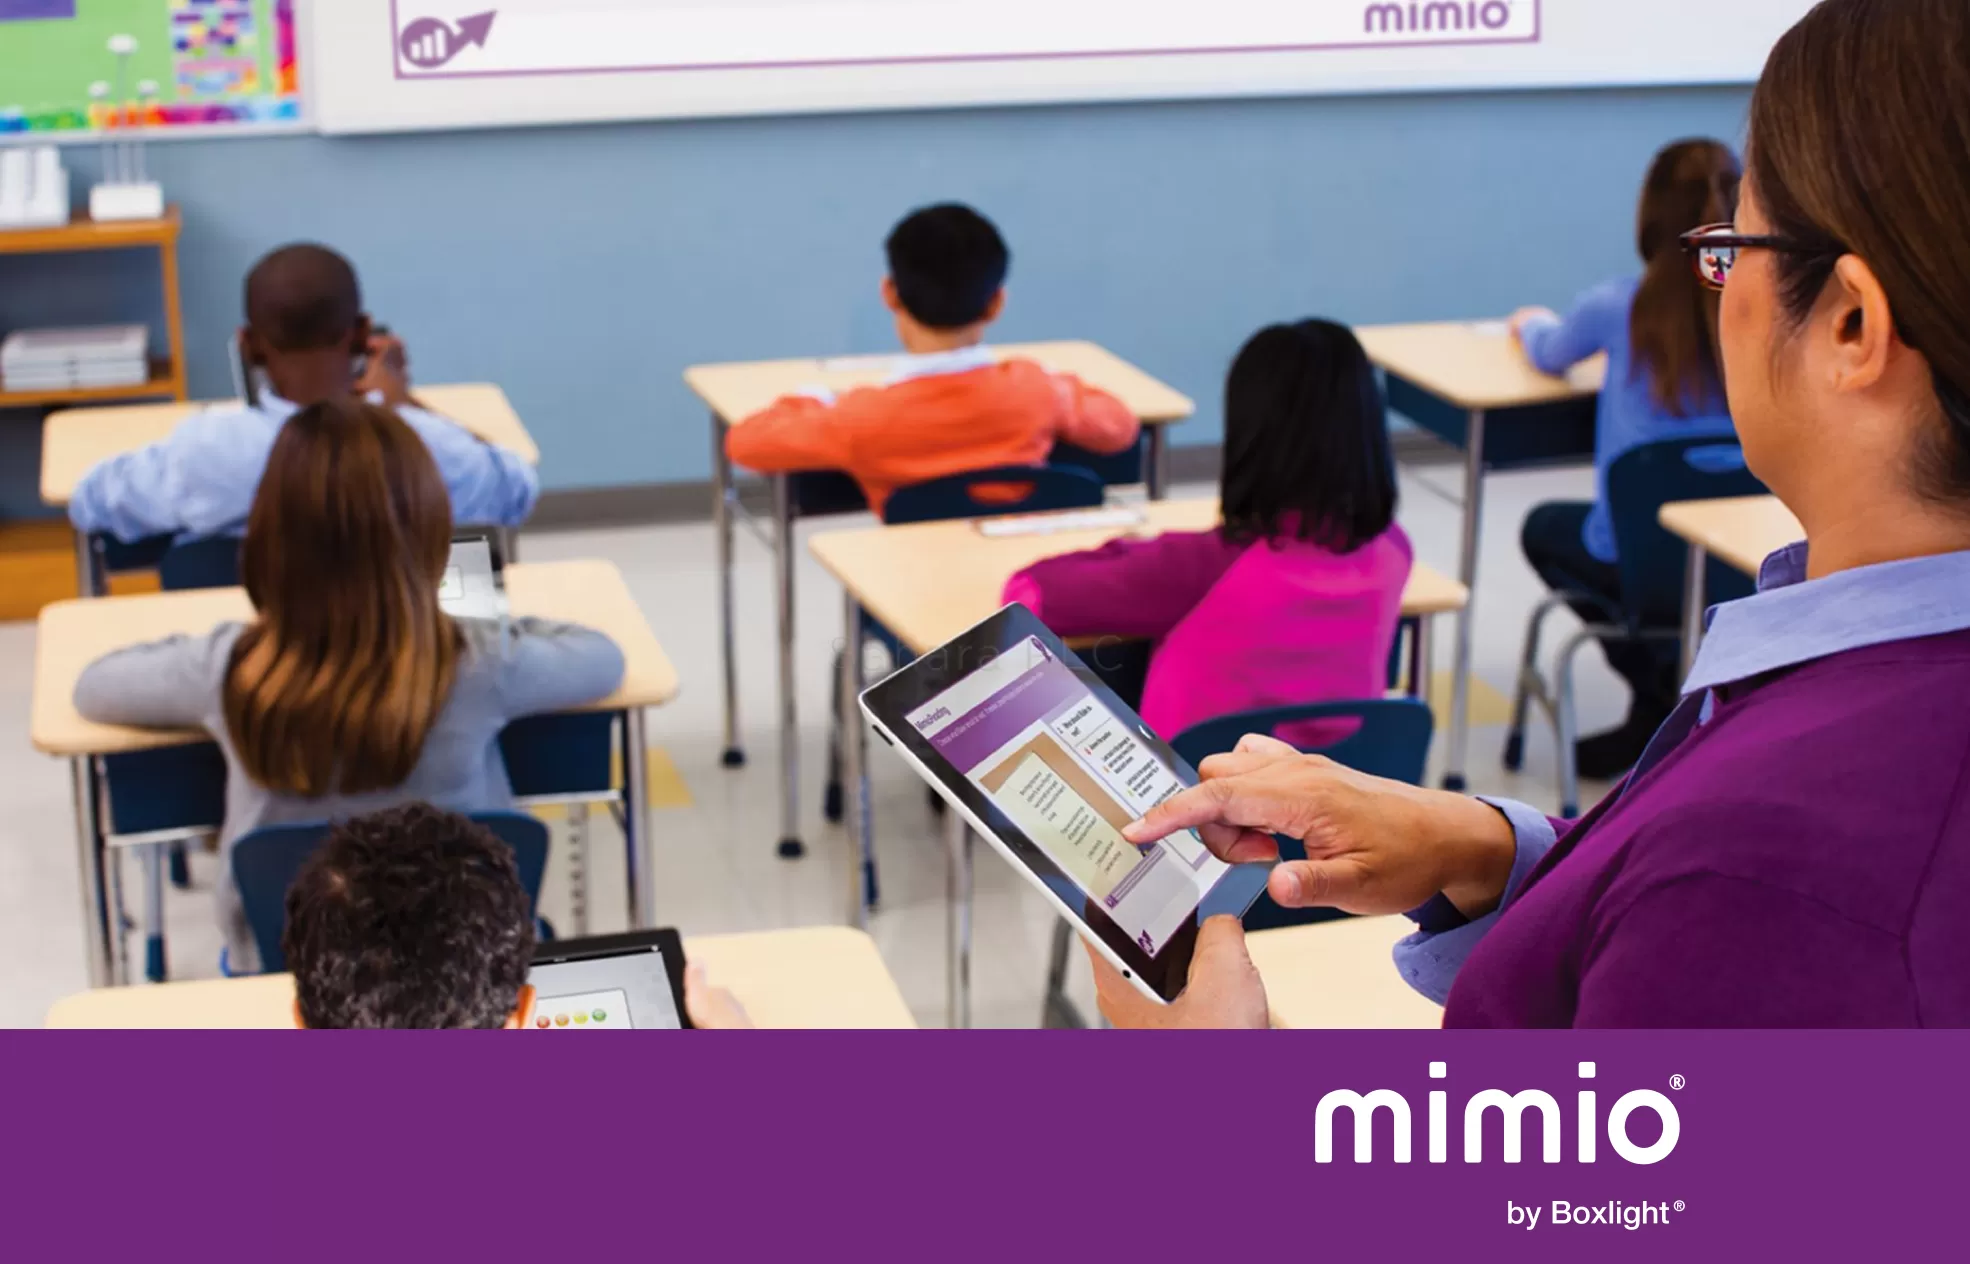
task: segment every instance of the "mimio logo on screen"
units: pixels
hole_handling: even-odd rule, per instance
[[[1528,1112],[1538,1113],[1543,1163],[1561,1163],[1563,1155],[1563,1110],[1553,1095],[1537,1089],[1511,1094],[1488,1088],[1468,1098],[1462,1112],[1463,1162],[1473,1164],[1484,1162],[1484,1127],[1488,1112],[1496,1110],[1503,1126],[1502,1159],[1508,1164],[1523,1160],[1522,1129]],[[1381,1089],[1364,1094],[1348,1090],[1329,1091],[1317,1104],[1315,1122],[1315,1162],[1334,1163],[1334,1117],[1343,1109],[1351,1113],[1356,1164],[1374,1162],[1375,1123],[1380,1112],[1388,1112],[1393,1132],[1392,1158],[1397,1165],[1413,1161],[1413,1114],[1408,1100],[1395,1090]],[[1605,1120],[1606,1139],[1617,1156],[1633,1165],[1654,1165],[1672,1154],[1680,1137],[1680,1121],[1675,1105],[1662,1093],[1644,1089],[1628,1092],[1615,1101]],[[1595,1091],[1584,1089],[1578,1092],[1574,1155],[1580,1164],[1597,1162],[1601,1125]],[[1447,1091],[1428,1093],[1427,1130],[1428,1163],[1439,1164],[1449,1162],[1449,1116]],[[1654,1113],[1660,1124],[1659,1137],[1641,1146],[1629,1139],[1629,1119],[1641,1109]],[[1430,1063],[1430,1077],[1435,1080],[1448,1079],[1447,1063]],[[1592,1080],[1596,1075],[1596,1063],[1579,1063],[1579,1079]],[[1681,1077],[1672,1077],[1671,1088],[1681,1087]]]
[[[1365,5],[1364,30],[1368,33],[1436,33],[1474,31],[1498,31],[1508,26],[1512,19],[1512,6],[1504,0],[1440,0],[1424,3],[1413,1],[1409,3],[1378,3]]]

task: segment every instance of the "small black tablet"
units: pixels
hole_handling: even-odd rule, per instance
[[[1190,830],[1139,848],[1127,842],[1120,831],[1154,805],[1197,783],[1199,777],[1028,610],[1016,603],[864,692],[861,707],[878,732],[1127,977],[1150,998],[1170,1002],[1183,991],[1201,922],[1220,913],[1242,917],[1265,888],[1271,865],[1230,866],[1214,857]]]
[[[675,930],[664,929],[539,944],[528,978],[535,997],[525,1026],[538,1030],[690,1029],[691,1025],[684,1001],[685,958],[680,938]]]

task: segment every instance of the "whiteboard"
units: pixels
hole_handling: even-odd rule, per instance
[[[328,132],[354,132],[974,105],[1341,93],[1751,82],[1774,41],[1813,6],[1811,0],[1002,0],[335,0],[319,7],[315,36],[317,118]]]

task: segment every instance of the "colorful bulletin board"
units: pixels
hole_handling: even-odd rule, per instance
[[[0,0],[0,139],[71,139],[137,120],[164,132],[301,124],[303,119],[296,0]],[[123,99],[116,100],[120,60],[108,48],[117,35],[132,36],[138,46],[122,76]],[[91,85],[110,84],[110,101],[92,100]],[[139,84],[155,83],[155,96],[140,97]]]

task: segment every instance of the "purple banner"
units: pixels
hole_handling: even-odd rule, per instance
[[[76,0],[0,0],[0,21],[47,19],[73,19],[76,15]]]
[[[8,1256],[28,1261],[136,1253],[465,1259],[617,1254],[627,1259],[1232,1260],[1396,1259],[1602,1261],[1963,1258],[1961,1143],[1970,1122],[1970,1033],[1277,1033],[1273,1034],[976,1033],[666,1033],[546,1043],[485,1036],[6,1033]],[[1351,1097],[1374,1114],[1373,1155],[1357,1162]],[[1520,1112],[1521,1161],[1507,1162],[1506,1113]]]

